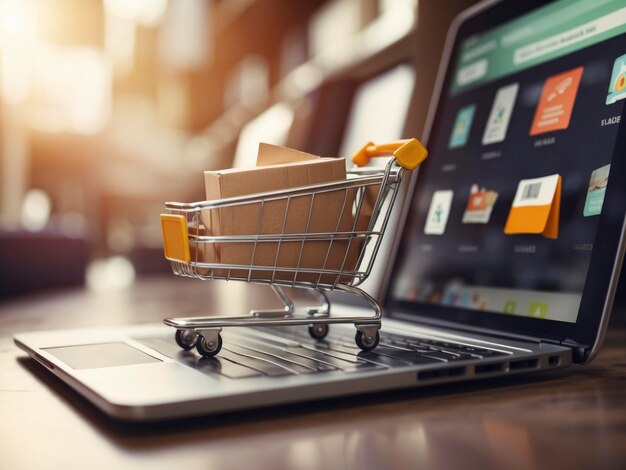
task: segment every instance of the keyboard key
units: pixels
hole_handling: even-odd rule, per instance
[[[354,364],[357,364],[361,362],[358,358],[354,352],[344,352],[335,350],[330,348],[326,348],[320,347],[316,345],[311,346],[305,345],[304,348],[312,350],[320,351],[324,353],[332,356],[336,358],[341,359]]]
[[[232,362],[224,358],[218,357],[209,358],[207,357],[200,357],[195,364],[196,370],[206,373],[212,373],[222,375],[231,379],[239,379],[244,378],[257,377],[262,375],[260,372]]]
[[[406,347],[418,352],[428,353],[426,351],[440,351],[461,354],[469,354],[476,358],[502,356],[508,355],[508,353],[491,349],[483,348],[474,346],[470,346],[454,342],[424,338],[405,337],[397,335],[390,335],[387,333],[381,336],[381,343],[388,342],[390,346],[401,347]],[[404,341],[408,346],[401,346]]]
[[[499,351],[491,350],[485,350],[481,351],[475,351],[470,353],[473,355],[481,358],[490,357],[503,356],[507,356],[510,354],[508,353]]]
[[[409,345],[406,345],[402,346],[396,343],[379,343],[383,346],[394,349],[399,351],[414,352],[414,348]]]
[[[221,358],[227,359],[233,362],[255,370],[265,375],[272,377],[276,377],[289,375],[293,375],[295,374],[291,371],[274,363],[251,356],[233,352],[229,348],[223,347],[219,354],[220,359]]]
[[[233,379],[247,378],[263,375],[257,371],[239,364],[234,363],[219,356],[212,358],[203,357],[192,351],[181,350],[176,344],[172,338],[166,337],[154,337],[150,338],[134,338],[139,342],[176,361],[210,375],[219,375]]]
[[[421,354],[422,356],[431,358],[447,362],[455,359],[456,356],[446,353],[439,351],[428,351],[430,352]]]
[[[432,363],[437,363],[436,359],[425,358],[410,352],[392,348],[388,348],[380,345],[374,350],[366,353],[356,346],[352,347],[331,343],[322,347],[341,352],[356,354],[358,358],[373,362],[390,367],[398,367],[410,365]]]
[[[370,354],[374,354],[378,356],[383,356],[391,358],[395,360],[400,360],[411,365],[416,365],[438,363],[437,359],[427,357],[413,352],[400,350],[383,346],[380,346],[371,352],[359,354],[359,357],[368,358]]]
[[[363,352],[359,353],[359,358],[364,359],[371,362],[389,367],[396,367],[411,366],[412,364],[410,361],[402,360],[392,356],[380,354],[377,352],[371,351],[369,352]]]
[[[381,366],[364,361],[359,361],[355,363],[334,357],[326,353],[303,347],[289,347],[288,351],[300,356],[305,357],[326,363],[338,368],[346,372],[363,371],[361,370],[381,368]]]
[[[261,352],[264,352],[273,355],[277,355],[290,361],[313,368],[318,372],[324,372],[336,370],[338,369],[329,364],[293,354],[282,348],[277,347],[264,343],[263,340],[256,341],[256,340],[245,339],[242,337],[238,337],[236,342],[249,346]]]
[[[443,344],[440,346],[440,350],[461,354],[468,354],[478,358],[485,357],[489,356],[490,357],[494,356],[507,355],[506,353],[487,349],[483,348],[478,348],[470,346],[455,344],[446,343],[445,347]]]
[[[295,362],[290,361],[282,357],[261,352],[251,347],[229,344],[228,349],[234,352],[252,356],[264,360],[270,361],[295,373],[302,374],[307,374],[317,372],[313,367],[309,367]]]
[[[195,368],[204,373],[234,379],[263,376],[278,377],[297,374],[309,374],[341,370],[345,372],[364,371],[390,367],[402,367],[468,360],[507,355],[505,352],[430,338],[418,338],[380,332],[380,345],[373,351],[363,352],[355,343],[349,331],[332,331],[324,340],[315,340],[308,335],[306,329],[292,328],[257,328],[253,329],[229,329],[223,332],[224,344],[222,351],[214,358],[203,358],[194,351],[182,351],[175,343],[173,335],[134,339],[181,363]]]

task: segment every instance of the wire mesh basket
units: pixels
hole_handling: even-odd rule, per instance
[[[202,356],[211,357],[218,353],[222,345],[221,328],[234,326],[308,325],[311,336],[319,341],[325,337],[331,323],[353,323],[357,329],[355,341],[364,352],[377,347],[382,313],[379,304],[358,286],[369,276],[387,226],[404,172],[416,168],[427,155],[426,149],[415,138],[381,145],[367,144],[352,159],[363,167],[371,157],[393,155],[384,168],[359,168],[349,172],[346,180],[223,199],[190,203],[167,202],[165,206],[167,213],[161,215],[165,255],[176,275],[207,280],[239,281],[270,285],[285,306],[279,310],[252,310],[248,316],[213,316],[164,319],[165,324],[176,328],[176,341],[182,349],[196,348]],[[374,314],[366,316],[332,316],[327,291],[340,290],[364,298],[373,306]],[[305,314],[297,316],[295,306],[283,288],[302,288],[317,292],[321,305],[307,308]],[[211,228],[226,220],[240,220],[236,227],[222,227],[219,234],[212,233]]]

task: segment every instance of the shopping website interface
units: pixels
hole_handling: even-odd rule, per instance
[[[626,1],[562,1],[556,2],[496,28],[463,40],[453,59],[454,68],[430,138],[430,161],[421,172],[408,223],[410,239],[405,241],[404,254],[391,296],[398,302],[418,302],[575,323],[607,186],[611,182],[611,161],[626,95]]]

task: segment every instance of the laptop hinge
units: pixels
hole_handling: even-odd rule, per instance
[[[569,338],[562,339],[544,338],[543,337],[542,342],[564,346],[572,349],[573,357],[573,362],[584,362],[587,358],[589,354],[590,350],[589,346],[577,342]]]

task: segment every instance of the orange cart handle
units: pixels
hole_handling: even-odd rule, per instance
[[[189,249],[188,231],[186,217],[182,215],[170,214],[160,214],[165,258],[171,261],[181,261],[187,263],[191,262],[190,247]]]
[[[408,170],[413,170],[427,157],[428,151],[422,143],[416,138],[394,141],[381,144],[376,144],[369,142],[353,155],[352,160],[357,166],[364,166],[368,164],[371,158],[376,157],[393,155],[399,165]]]

